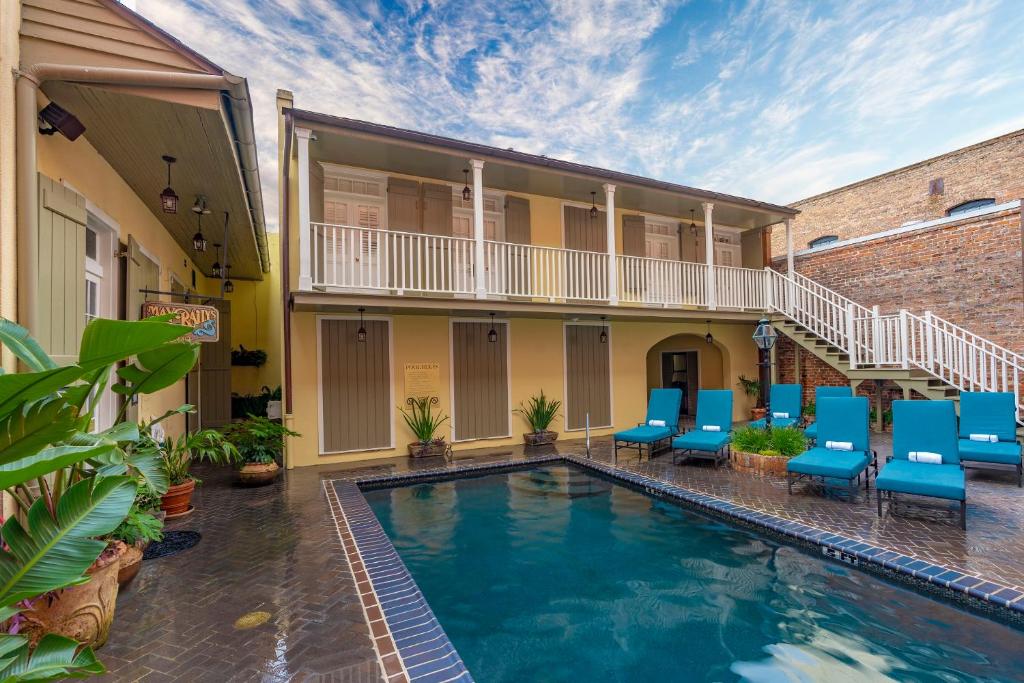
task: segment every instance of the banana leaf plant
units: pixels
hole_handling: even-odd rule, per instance
[[[0,343],[12,352],[27,371],[0,375],[0,488],[9,494],[20,512],[3,522],[0,555],[0,621],[17,625],[19,611],[24,603],[43,594],[89,581],[85,573],[106,547],[102,537],[111,533],[129,513],[141,481],[154,491],[166,490],[168,483],[157,451],[146,447],[137,424],[125,422],[125,408],[137,395],[153,393],[176,383],[195,365],[198,345],[178,340],[191,330],[161,317],[140,321],[92,320],[84,330],[77,363],[59,367],[23,327],[0,318]],[[105,672],[91,649],[65,637],[48,633],[33,648],[27,638],[13,631],[0,634],[0,681],[42,681],[85,677]],[[98,396],[113,379],[112,389],[126,398],[113,426],[97,433],[90,432]],[[183,407],[158,419],[164,419],[188,408]]]

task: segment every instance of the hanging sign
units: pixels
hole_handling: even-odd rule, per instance
[[[438,362],[430,363],[406,363],[404,368],[405,398],[439,397],[440,391],[440,368]]]
[[[192,328],[192,332],[182,337],[183,341],[214,342],[219,341],[219,310],[213,306],[193,304],[152,301],[148,301],[143,304],[141,312],[141,318],[171,314],[175,316],[171,322]]]

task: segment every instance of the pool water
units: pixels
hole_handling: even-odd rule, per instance
[[[365,492],[369,502],[455,647],[477,681],[807,681],[902,681],[1021,680],[1024,675],[1024,633],[845,566],[839,565],[565,466],[548,466],[532,470]]]

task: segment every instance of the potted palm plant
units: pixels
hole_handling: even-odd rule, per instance
[[[514,411],[522,415],[529,425],[531,431],[522,435],[526,446],[534,446],[547,445],[555,442],[558,436],[557,432],[548,430],[561,406],[561,401],[548,399],[542,389],[540,394],[529,398],[525,406],[521,403],[519,408]]]
[[[761,399],[761,385],[759,380],[747,378],[743,375],[740,375],[737,383],[748,397],[754,399],[755,405],[751,410],[751,420],[758,420],[766,417],[766,410]]]
[[[282,455],[285,436],[298,437],[299,434],[283,426],[280,422],[263,417],[250,415],[247,419],[241,422],[231,424],[223,430],[225,438],[237,448],[239,455],[239,480],[241,484],[257,486],[272,483],[276,478],[280,470],[278,461]]]
[[[398,408],[405,422],[417,440],[408,444],[408,452],[411,457],[424,457],[444,455],[447,447],[444,438],[435,436],[437,431],[449,418],[438,411],[435,415],[433,407],[439,402],[436,397],[407,398],[408,410]]]
[[[124,542],[107,540],[130,512],[141,481],[157,488],[163,475],[158,457],[150,450],[135,448],[140,439],[140,426],[124,420],[124,410],[110,429],[92,433],[95,404],[88,399],[107,388],[116,366],[119,382],[112,387],[131,401],[135,396],[159,391],[181,380],[195,363],[198,345],[176,341],[191,330],[159,318],[142,321],[92,320],[85,329],[75,364],[59,366],[21,326],[0,318],[0,342],[21,361],[23,372],[0,375],[0,419],[5,425],[0,463],[0,485],[19,512],[3,522],[0,556],[0,618],[4,625],[0,632],[0,681],[75,679],[104,672],[91,647],[103,644],[112,620],[117,590],[118,557],[124,553]]]
[[[237,463],[239,454],[235,446],[225,439],[221,433],[211,428],[190,433],[184,433],[175,439],[170,437],[166,438],[161,446],[160,451],[170,484],[167,490],[161,497],[160,508],[165,511],[167,519],[174,519],[190,514],[194,509],[190,501],[196,485],[200,481],[189,472],[193,462],[202,461],[223,465]]]

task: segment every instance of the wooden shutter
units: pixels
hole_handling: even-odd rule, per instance
[[[452,188],[448,185],[425,183],[422,186],[422,221],[424,233],[434,235],[451,236],[453,225],[452,198]]]
[[[566,205],[564,209],[565,239],[565,248],[576,250],[603,252],[607,251],[605,212],[599,210],[596,218],[591,218],[590,209],[581,207]]]
[[[140,290],[160,291],[159,265],[146,254],[133,236],[129,235],[128,240],[128,257],[126,281],[126,320],[136,320],[140,319],[142,306],[149,296]]]
[[[507,242],[518,244],[531,244],[530,206],[529,199],[518,197],[510,196],[505,199],[505,229]]]
[[[641,257],[645,256],[646,251],[645,242],[645,218],[640,215],[623,215],[622,220],[622,253],[627,256],[634,256]]]
[[[583,429],[586,425],[586,416],[589,412],[591,428],[611,426],[610,358],[609,343],[600,343],[600,336],[603,326],[593,325],[577,325],[567,324],[565,330],[566,366],[566,429]]]
[[[388,181],[388,230],[411,232],[422,232],[419,208],[419,183],[415,181],[391,177]]]
[[[509,436],[508,374],[507,359],[508,325],[501,323],[493,324],[498,336],[497,342],[488,342],[488,333],[491,328],[491,322],[452,322],[453,388],[453,415],[455,440],[462,440]]]
[[[231,422],[231,306],[229,301],[211,301],[210,305],[215,306],[219,311],[220,328],[218,341],[201,343],[199,362],[188,375],[188,402],[196,406],[196,412],[188,416],[188,429],[219,428]]]
[[[31,332],[57,363],[66,364],[77,361],[79,344],[86,320],[85,287],[85,239],[87,216],[84,198],[61,184],[40,174],[38,178],[39,186],[39,212],[37,282],[37,328]]]
[[[325,319],[320,321],[320,386],[322,405],[320,418],[321,446],[323,453],[391,448],[393,407],[391,403],[390,326],[386,320],[366,320],[363,324],[367,333],[365,342],[356,341],[360,320]]]

